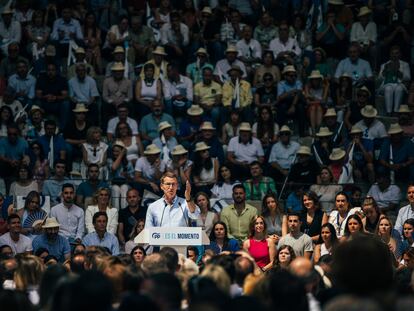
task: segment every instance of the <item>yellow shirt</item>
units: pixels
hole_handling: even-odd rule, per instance
[[[167,67],[168,63],[166,61],[162,61],[161,66],[158,66],[153,59],[152,59],[147,62],[146,62],[142,68],[140,75],[140,78],[143,79],[145,78],[144,70],[144,66],[147,64],[153,64],[155,68],[154,69],[154,79],[156,79],[160,78],[160,72],[162,68],[163,78],[166,78],[167,74]]]
[[[244,80],[240,80],[240,97],[239,101],[240,103],[240,107],[245,107],[251,105],[253,98],[251,90],[251,86],[250,83]],[[223,84],[222,92],[223,98],[223,106],[227,107],[231,106],[235,87],[231,81],[228,81]]]
[[[222,89],[221,85],[214,81],[212,81],[210,85],[206,85],[202,82],[197,83],[194,88],[194,95],[200,98],[200,103],[210,106],[214,105],[216,96],[222,94]]]

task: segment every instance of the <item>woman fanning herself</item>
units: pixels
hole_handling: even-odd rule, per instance
[[[332,251],[338,242],[336,235],[335,228],[329,223],[327,223],[321,226],[320,237],[318,243],[315,247],[314,250],[313,259],[315,264],[318,263],[320,257],[327,254],[332,255]]]
[[[322,225],[328,222],[328,217],[326,213],[321,210],[318,197],[314,191],[308,191],[303,194],[302,201],[303,210],[301,214],[301,231],[308,235],[312,238],[313,242],[318,242],[319,238],[320,229]]]
[[[276,254],[276,248],[273,239],[267,238],[267,233],[265,220],[262,216],[254,217],[250,224],[249,237],[243,244],[243,249],[249,252],[249,253],[254,259],[259,268],[264,272],[268,270],[273,266],[273,262]]]

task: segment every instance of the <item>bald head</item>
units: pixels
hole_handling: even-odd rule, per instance
[[[306,277],[310,275],[313,270],[313,266],[312,262],[308,259],[304,257],[297,257],[297,258],[293,260],[289,267],[290,271],[295,275],[299,277]]]

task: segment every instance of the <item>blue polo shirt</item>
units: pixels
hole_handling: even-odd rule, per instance
[[[32,243],[34,254],[39,248],[44,248],[48,250],[49,254],[55,256],[58,260],[60,262],[64,262],[65,260],[65,256],[66,254],[70,254],[71,250],[70,249],[70,245],[67,239],[60,235],[59,234],[54,244],[47,240],[46,235],[47,234],[42,234],[35,237]]]
[[[29,148],[27,141],[20,137],[17,140],[15,144],[11,144],[7,137],[0,139],[0,156],[10,159],[17,160],[21,160],[24,155],[27,155],[28,151],[28,146]]]

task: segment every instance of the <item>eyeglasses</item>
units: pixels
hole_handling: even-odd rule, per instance
[[[176,183],[170,182],[172,183],[164,183],[162,184],[168,188],[169,187],[173,187],[177,186],[177,183]]]

